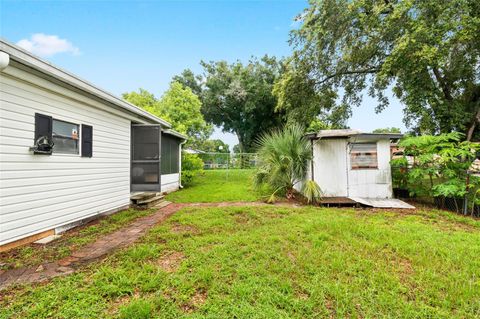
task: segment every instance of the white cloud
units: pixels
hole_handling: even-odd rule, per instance
[[[67,40],[59,38],[57,35],[48,35],[41,33],[37,33],[32,35],[30,39],[23,39],[18,42],[17,41],[17,45],[30,52],[37,55],[45,57],[54,55],[60,53],[69,53],[75,55],[80,54],[80,50]]]

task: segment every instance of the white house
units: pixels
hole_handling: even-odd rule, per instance
[[[0,39],[0,247],[0,251],[19,243],[34,240],[61,231],[83,220],[101,214],[117,211],[129,206],[132,192],[160,192],[177,190],[180,186],[181,146],[186,137],[170,129],[169,123],[7,42]]]
[[[404,208],[411,208],[411,206],[397,200],[392,200],[392,182],[390,166],[391,153],[390,149],[391,141],[400,139],[403,134],[385,134],[363,133],[357,130],[345,129],[343,130],[323,130],[317,133],[307,135],[311,142],[313,153],[313,160],[310,164],[309,179],[313,179],[319,185],[322,190],[324,197],[349,200],[371,206],[382,207],[395,207],[405,204]]]

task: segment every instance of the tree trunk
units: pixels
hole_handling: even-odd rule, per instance
[[[480,108],[477,108],[477,111],[475,115],[467,132],[466,139],[467,141],[471,141],[474,132],[478,122],[480,121]]]
[[[239,142],[238,146],[239,145],[240,152],[243,153],[245,152],[243,139],[241,135],[237,131],[236,134]]]

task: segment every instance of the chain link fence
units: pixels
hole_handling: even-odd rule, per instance
[[[409,178],[409,172],[410,168],[406,167],[391,167],[392,181],[392,185],[394,197],[402,199],[408,199],[423,204],[435,206],[437,208],[455,212],[461,214],[480,217],[480,177],[471,175],[467,171],[459,172],[455,178],[458,182],[457,186],[461,185],[464,190],[460,196],[435,196],[433,190],[438,185],[446,181],[434,176],[430,176],[426,170],[422,178],[416,178],[413,183]]]
[[[204,164],[204,170],[229,169],[251,169],[257,167],[258,163],[258,157],[256,153],[201,153],[196,155],[201,158]]]

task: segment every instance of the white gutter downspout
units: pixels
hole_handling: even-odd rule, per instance
[[[182,147],[187,141],[188,140],[184,140],[183,142],[178,145],[180,145],[179,150],[179,188],[182,189],[183,189],[182,180]]]

